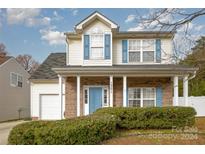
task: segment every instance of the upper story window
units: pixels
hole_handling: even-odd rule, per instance
[[[16,73],[12,73],[14,72],[10,73],[10,85],[14,87],[22,87],[23,85],[23,77],[20,75]]]
[[[128,48],[129,54],[129,62],[131,63],[148,62],[155,62],[155,40],[150,40],[150,39],[148,40],[129,40],[129,41],[128,45],[129,44]]]
[[[90,46],[91,50],[90,55],[90,59],[104,59],[104,40],[103,42],[104,38],[104,35],[102,34],[92,34],[91,36],[90,34],[91,40],[90,39],[91,43],[90,41],[91,48]]]

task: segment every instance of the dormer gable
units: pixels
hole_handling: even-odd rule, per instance
[[[75,25],[75,29],[76,33],[81,33],[83,32],[83,28],[84,29],[94,22],[95,21],[99,21],[106,25],[107,26],[112,30],[110,31],[117,31],[119,30],[119,26],[114,22],[106,17],[102,14],[96,11],[96,12],[93,13],[89,16],[77,24]]]

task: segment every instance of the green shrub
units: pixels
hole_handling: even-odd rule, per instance
[[[30,144],[35,145],[33,144],[39,145],[43,144],[44,145],[55,144],[55,145],[59,144],[63,145],[70,144],[95,144],[100,143],[100,142],[113,136],[115,132],[116,126],[116,120],[114,116],[106,115],[102,115],[104,116],[89,116],[78,118],[68,120],[50,121],[37,121],[29,122],[18,125],[14,127],[9,136],[8,140],[9,144]]]
[[[119,128],[130,129],[136,128],[145,129],[168,129],[174,127],[178,127],[191,126],[193,125],[195,121],[195,117],[196,113],[194,109],[190,107],[153,107],[141,108],[137,108],[125,107],[127,108],[119,107],[115,107],[113,108],[105,108],[99,109],[93,114],[96,115],[100,115],[109,114],[114,115],[119,119],[117,123],[117,127]]]

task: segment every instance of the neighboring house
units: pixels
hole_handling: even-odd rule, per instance
[[[0,54],[0,121],[4,121],[17,119],[22,118],[26,118],[30,117],[30,85],[28,80],[30,76],[28,72],[15,60],[15,58],[7,56]]]
[[[68,118],[85,115],[93,113],[96,109],[104,107],[117,107],[119,106],[130,107],[169,106],[178,105],[178,79],[183,77],[185,103],[188,107],[187,96],[188,98],[188,80],[193,78],[197,69],[185,66],[172,64],[173,51],[172,46],[172,40],[174,36],[173,32],[151,31],[138,31],[120,32],[117,24],[98,12],[95,12],[75,26],[75,31],[70,33],[65,33],[66,37],[67,50],[66,53],[56,53],[50,54],[40,67],[30,78],[31,84],[31,114],[34,119],[57,119]]]

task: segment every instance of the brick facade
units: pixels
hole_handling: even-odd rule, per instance
[[[163,106],[171,106],[172,104],[172,85],[171,78],[153,77],[154,78],[144,77],[128,77],[127,79],[127,83],[128,87],[155,87],[160,86],[162,87],[163,95]],[[68,118],[75,117],[77,114],[77,93],[76,95],[77,87],[77,81],[76,77],[69,77],[66,79],[65,90],[66,88],[65,94],[66,92],[65,101],[65,117]],[[83,87],[87,85],[101,85],[105,86],[105,85],[109,87],[109,77],[81,77],[80,94],[80,115],[84,115],[83,91]],[[123,78],[121,77],[114,77],[113,80],[113,105],[114,107],[118,107],[123,105]]]
[[[76,94],[77,90],[77,78],[75,77],[70,77],[66,79],[65,88],[65,117],[68,118],[76,117],[77,115],[77,92]]]
[[[172,106],[172,96],[173,98],[172,91],[172,85],[171,78],[169,77],[163,77],[165,78],[159,77],[155,77],[151,78],[147,77],[139,78],[132,77],[128,77],[127,80],[128,87],[156,87],[161,86],[162,88],[163,97],[162,101],[163,99],[163,104],[161,105],[166,106]]]
[[[113,78],[113,105],[114,107],[118,107],[123,106],[123,78]]]

